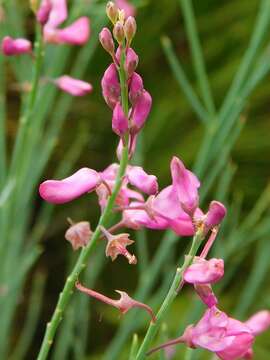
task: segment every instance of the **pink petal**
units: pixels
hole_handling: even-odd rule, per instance
[[[43,25],[48,21],[50,14],[52,10],[52,1],[50,0],[42,0],[40,4],[40,6],[38,10],[36,15],[37,17],[38,22],[42,24]]]
[[[129,87],[129,97],[132,104],[134,105],[139,98],[142,94],[143,90],[143,81],[140,75],[135,72],[134,72],[130,80]]]
[[[7,36],[3,38],[2,43],[1,45],[3,54],[7,56],[18,55],[31,52],[32,48],[32,46],[31,42],[26,39],[20,38],[14,39],[8,36]]]
[[[171,164],[171,170],[173,185],[176,191],[183,210],[192,216],[198,205],[199,196],[198,195],[198,188],[200,187],[200,183],[196,176],[191,172],[185,168],[184,164],[177,157],[173,157]]]
[[[206,215],[206,217],[204,221],[205,226],[210,229],[217,225],[218,225],[221,223],[227,212],[227,211],[224,205],[221,203],[217,201],[212,201],[210,204],[209,209]]]
[[[245,333],[246,334],[242,334],[235,337],[234,338],[233,342],[223,350],[221,351],[217,351],[217,355],[223,360],[236,360],[242,357],[249,351],[251,346],[252,346],[254,339],[254,338],[251,334]]]
[[[39,188],[39,192],[41,197],[48,202],[55,204],[60,204],[68,202],[73,200],[88,192],[93,191],[100,182],[100,175],[94,170],[87,168],[82,168],[72,175],[62,180],[48,180],[42,183]]]
[[[91,92],[93,88],[92,89],[92,85],[88,83],[81,80],[70,77],[70,76],[65,75],[60,77],[55,81],[55,82],[58,87],[62,90],[74,96],[83,96]]]
[[[212,307],[217,305],[218,303],[218,301],[212,289],[211,285],[207,284],[195,284],[194,287],[196,292],[205,305],[209,308],[213,308]]]
[[[61,29],[57,29],[46,24],[44,28],[44,38],[46,42],[50,43],[61,44],[80,45],[84,45],[88,41],[90,34],[90,25],[88,17],[81,17],[65,28]]]
[[[63,23],[67,18],[67,7],[66,0],[50,0],[51,6],[51,11],[50,11],[47,23],[48,26],[54,28]],[[45,5],[43,4],[47,2],[46,1],[44,1],[41,3],[41,7]]]
[[[251,330],[254,335],[257,335],[266,330],[270,327],[270,311],[264,310],[258,312],[248,319],[245,323]]]
[[[145,121],[146,121],[151,109],[152,103],[152,99],[150,94],[145,90],[143,90],[141,95],[137,100],[135,105],[133,109],[132,118],[132,132],[135,133],[139,132],[144,125]]]
[[[127,172],[127,177],[130,184],[136,187],[143,192],[149,195],[153,195],[157,193],[158,189],[157,177],[156,176],[147,174],[142,167],[136,166],[129,166]]]
[[[126,0],[116,0],[115,2],[116,6],[120,9],[123,9],[125,13],[125,17],[134,16],[136,14],[136,10],[135,7]]]

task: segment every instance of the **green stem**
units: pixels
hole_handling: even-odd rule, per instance
[[[193,238],[192,244],[189,252],[185,259],[184,263],[181,268],[178,268],[171,286],[160,308],[156,317],[156,323],[151,322],[136,357],[136,360],[142,360],[146,358],[146,354],[149,348],[150,344],[157,332],[169,309],[171,305],[178,293],[177,290],[182,280],[184,272],[187,268],[192,263],[195,256],[202,241],[203,237],[203,233],[199,229]]]
[[[117,196],[121,188],[123,177],[125,174],[128,163],[128,146],[124,144],[120,164],[112,194],[109,198],[107,204],[89,243],[82,251],[72,271],[68,277],[61,293],[60,293],[58,301],[50,322],[47,325],[45,334],[37,360],[46,360],[52,344],[56,331],[62,319],[63,314],[71,298],[75,284],[80,274],[86,266],[88,260],[95,248],[98,242],[98,240],[101,234],[100,227],[102,226],[106,227],[109,222],[115,202]],[[121,62],[119,72],[121,91],[122,104],[125,114],[128,115],[128,96],[125,70],[124,72],[125,54],[123,50],[121,57]]]

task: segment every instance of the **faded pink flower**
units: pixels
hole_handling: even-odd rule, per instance
[[[70,242],[73,248],[73,250],[77,250],[79,248],[86,246],[89,242],[91,238],[92,234],[91,228],[90,227],[90,223],[87,221],[81,221],[79,222],[71,225],[65,234],[65,238]]]
[[[62,180],[48,180],[42,183],[39,188],[39,192],[41,197],[48,202],[55,204],[60,204],[68,202],[73,200],[88,192],[92,191],[100,184],[101,180],[100,175],[94,170],[87,168],[82,168],[72,175]]]
[[[147,305],[143,303],[137,301],[131,298],[127,293],[122,291],[116,290],[116,292],[120,294],[120,298],[119,300],[115,300],[101,294],[91,289],[87,288],[83,286],[78,282],[76,284],[77,289],[82,292],[96,299],[114,307],[118,309],[122,314],[126,314],[129,310],[135,307],[145,309],[150,315],[153,322],[157,321],[156,320],[155,316],[151,308]]]
[[[134,242],[133,240],[129,239],[129,234],[125,233],[120,234],[116,235],[113,235],[107,231],[104,227],[100,227],[101,230],[103,234],[106,238],[108,242],[106,248],[106,256],[111,258],[113,262],[118,256],[119,255],[126,257],[130,265],[131,264],[137,264],[137,260],[135,256],[135,255],[130,254],[126,248],[129,245],[133,244]]]
[[[32,45],[30,41],[26,39],[20,38],[14,39],[9,36],[7,36],[3,38],[1,46],[3,54],[7,56],[19,55],[29,53],[31,53],[32,49]]]
[[[88,17],[81,17],[73,22],[72,24],[62,29],[56,28],[51,26],[47,23],[44,29],[44,38],[47,43],[60,44],[80,45],[84,45],[88,41],[90,34],[90,25]]]
[[[77,79],[71,77],[67,75],[64,75],[54,80],[54,83],[62,90],[68,93],[73,96],[83,96],[91,92],[93,89],[92,85],[84,81]]]
[[[209,260],[206,260],[199,257],[195,257],[192,265],[189,266],[184,273],[184,280],[189,283],[194,284],[210,284],[214,283],[218,281],[223,277],[224,273],[224,261],[221,259],[217,259],[213,258]]]

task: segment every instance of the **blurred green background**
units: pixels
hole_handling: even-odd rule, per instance
[[[143,0],[138,3],[138,31],[133,45],[140,58],[138,72],[143,76],[145,87],[153,96],[153,109],[143,132],[140,145],[143,165],[146,171],[157,175],[161,189],[170,182],[169,162],[173,155],[177,155],[191,168],[199,151],[204,129],[174,77],[161,45],[161,39],[164,35],[170,38],[178,58],[195,90],[200,92],[194,70],[179,0]],[[269,119],[270,114],[269,101],[270,94],[269,75],[267,75],[249,98],[242,113],[246,123],[230,155],[226,166],[235,171],[225,200],[229,207],[229,220],[215,247],[215,256],[222,256],[227,240],[226,234],[243,222],[266,187],[269,179],[270,160]],[[249,42],[260,2],[256,0],[203,0],[194,0],[193,4],[206,66],[217,109],[221,105]],[[100,46],[98,46],[83,78],[93,84],[94,92],[89,96],[74,99],[58,139],[48,166],[41,180],[50,178],[70,148],[76,134],[80,134],[84,145],[80,156],[72,170],[85,166],[100,170],[115,160],[115,149],[118,139],[111,131],[111,111],[105,104],[101,94],[100,79],[111,60]],[[62,287],[71,258],[71,248],[64,238],[68,216],[75,221],[88,220],[95,226],[99,215],[95,194],[78,199],[69,204],[56,207],[49,225],[42,239],[42,254],[29,276],[19,307],[12,339],[15,345],[20,332],[20,324],[24,321],[34,272],[46,274],[47,280],[39,322],[27,359],[34,358],[41,341],[45,324],[52,312]],[[239,245],[226,259],[225,268],[232,271],[221,292],[221,307],[227,311],[238,313],[242,321],[258,309],[270,307],[270,293],[268,256],[270,236],[265,233],[246,247]],[[89,328],[76,320],[78,308],[70,308],[67,316],[61,327],[59,337],[65,343],[70,333],[61,336],[65,327],[71,330],[71,345],[64,353],[58,345],[59,354],[52,355],[57,359],[73,359],[78,335],[82,337],[80,327],[84,328],[88,359],[110,359],[110,355],[103,356],[123,319],[119,318],[118,313],[102,304],[87,299],[86,309],[91,309]],[[138,269],[131,267],[121,258],[112,264],[110,259],[101,264],[103,256],[97,252],[94,256],[102,266],[93,287],[98,290],[114,297],[113,289],[121,289],[133,294],[138,282]],[[164,333],[159,340],[176,336],[188,321],[187,308],[194,314],[198,311],[197,320],[201,311],[191,289],[187,288],[175,303],[167,318]],[[20,94],[14,89],[14,81],[11,68],[8,74],[8,137],[10,145],[15,135]],[[179,257],[190,240],[184,238],[172,248],[152,292],[158,295],[161,283],[165,292],[164,278],[177,266]],[[254,359],[269,360],[270,349],[269,332],[257,339]],[[151,259],[161,241],[161,233],[147,230],[147,245]],[[252,283],[253,289],[251,300],[242,312],[241,305],[247,281]],[[27,9],[27,2],[22,3],[17,2],[17,6],[23,6],[27,16],[27,33],[33,37],[33,17]],[[122,347],[121,355],[116,359],[126,359],[131,340],[130,336]],[[217,183],[224,176],[222,171],[206,199],[211,199],[215,196]],[[209,354],[194,351],[193,359],[209,358]],[[94,4],[87,0],[81,2],[86,11]],[[148,319],[146,317],[138,330],[141,336]],[[42,201],[36,194],[36,212],[41,207]],[[156,311],[159,303],[153,297],[151,301]],[[82,314],[79,321],[88,320],[87,315]],[[242,253],[241,260],[235,264],[235,258]],[[94,32],[91,41],[96,41],[98,33]],[[203,201],[203,209],[207,210],[207,201]],[[180,359],[183,355],[180,351],[175,358]],[[72,54],[76,55],[79,49],[72,49]],[[242,241],[248,240],[249,230]],[[265,34],[266,44],[270,32]],[[68,320],[74,325],[65,325]],[[56,110],[51,108],[49,116]],[[264,208],[267,214],[268,203]],[[254,274],[255,267],[260,269]]]

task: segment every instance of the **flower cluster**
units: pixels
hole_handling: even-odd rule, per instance
[[[200,183],[196,175],[186,168],[184,163],[175,155],[170,162],[171,183],[159,191],[157,176],[148,173],[141,167],[128,164],[136,149],[136,140],[148,117],[152,106],[152,96],[145,90],[142,77],[136,72],[139,60],[138,56],[131,45],[137,29],[136,20],[132,15],[135,11],[124,0],[116,3],[108,2],[106,10],[113,27],[112,33],[106,26],[99,34],[100,43],[112,59],[102,78],[101,84],[104,100],[112,111],[112,130],[120,139],[117,154],[120,164],[113,163],[103,170],[99,171],[86,167],[80,169],[70,176],[61,180],[46,180],[39,186],[39,193],[43,199],[54,204],[63,204],[74,200],[85,194],[95,192],[102,215],[96,230],[92,232],[89,223],[84,221],[71,225],[66,234],[66,238],[72,245],[74,250],[87,247],[92,238],[96,237],[106,241],[105,255],[114,261],[119,256],[124,256],[130,264],[137,265],[137,258],[126,249],[135,241],[130,239],[129,233],[115,233],[124,228],[136,230],[143,228],[158,230],[170,229],[180,236],[194,236],[191,250],[195,245],[196,251],[188,253],[182,269],[182,278],[178,290],[186,283],[191,284],[202,301],[208,308],[198,324],[189,326],[181,337],[158,347],[149,352],[178,343],[183,343],[192,348],[200,347],[213,352],[222,360],[248,359],[252,358],[252,346],[255,336],[270,327],[270,311],[261,311],[244,323],[230,317],[218,309],[218,300],[212,289],[212,285],[220,280],[224,274],[224,263],[222,259],[206,259],[216,237],[219,226],[226,214],[226,207],[218,201],[211,201],[206,212],[201,210],[199,193]],[[44,28],[44,38],[46,42],[80,44],[87,38],[81,35],[86,24],[83,17],[65,29],[59,29],[59,25],[67,18],[66,1],[43,0],[37,17]],[[131,298],[124,292],[120,291],[120,300],[113,300],[93,290],[85,288],[77,281],[76,288],[88,295],[115,307],[123,313],[134,307],[144,308],[151,316],[154,323],[155,317],[151,308]],[[78,81],[63,77],[55,81],[61,89],[73,88],[70,94],[78,95],[78,89],[87,93],[87,87],[82,86]],[[109,229],[105,228],[106,224],[101,221],[109,208],[119,215],[119,221]],[[207,238],[200,256],[195,255],[203,240]],[[124,7],[119,9],[116,5]]]
[[[39,7],[36,12],[36,17],[42,28],[44,43],[74,45],[82,45],[86,44],[90,36],[90,23],[88,18],[84,16],[76,20],[71,24],[63,28],[59,28],[68,18],[67,0],[42,0]],[[74,96],[82,96],[92,91],[92,85],[82,80],[75,79],[67,75],[65,75],[55,79],[45,78],[42,83],[48,82],[52,83],[60,89]],[[2,40],[1,48],[4,55],[9,56],[25,54],[29,54],[33,56],[32,49],[32,45],[29,40],[21,38],[14,39],[10,36],[6,36]]]

